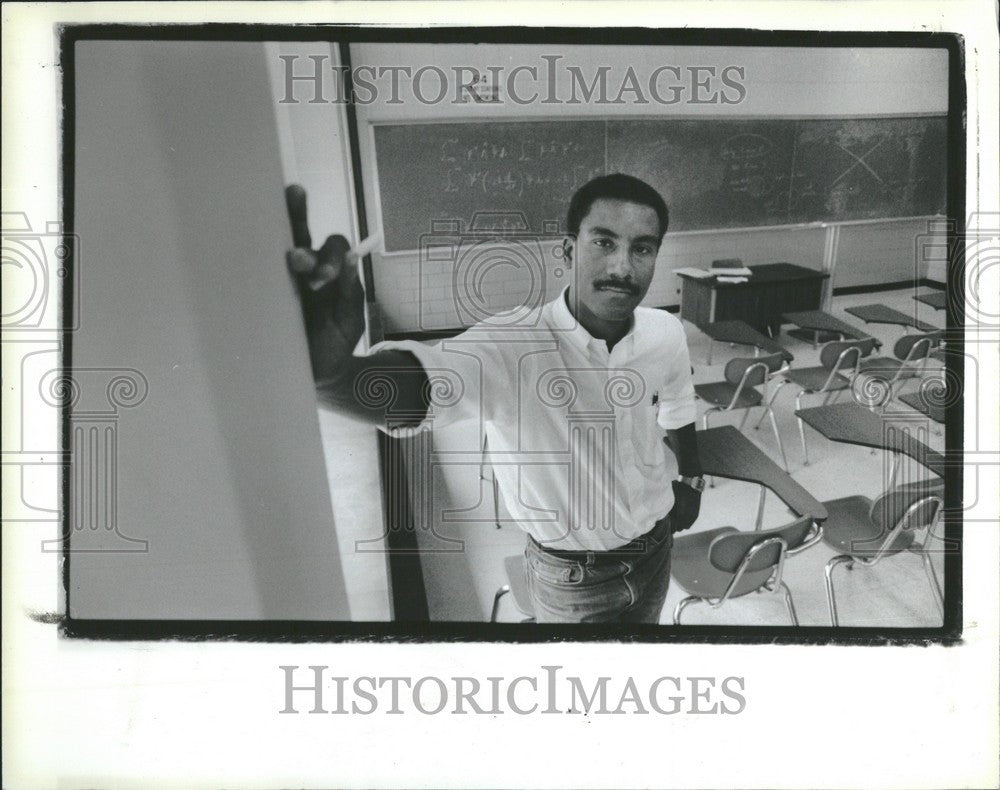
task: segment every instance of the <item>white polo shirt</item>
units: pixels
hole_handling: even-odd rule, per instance
[[[543,545],[558,549],[604,551],[616,548],[649,531],[673,506],[672,480],[678,475],[676,459],[662,441],[665,431],[694,422],[696,415],[688,347],[680,319],[662,310],[637,307],[629,333],[608,352],[605,341],[593,338],[577,323],[567,308],[564,292],[555,300],[512,319],[506,313],[470,328],[458,336],[432,345],[414,341],[383,342],[371,351],[393,348],[410,351],[419,359],[430,377],[432,402],[426,421],[416,430],[468,422],[471,458],[488,439],[488,454],[506,510],[519,525]]]

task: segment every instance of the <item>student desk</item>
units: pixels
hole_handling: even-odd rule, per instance
[[[683,279],[681,317],[700,327],[713,322],[729,320],[741,320],[760,332],[776,335],[780,328],[783,313],[789,310],[811,310],[820,308],[824,283],[829,277],[829,273],[788,263],[775,263],[749,267],[752,273],[746,283],[718,283],[715,278],[698,278],[682,273],[678,275]]]
[[[786,362],[792,362],[794,357],[776,341],[759,332],[741,320],[731,320],[708,323],[699,327],[702,332],[709,336],[710,340],[707,358],[707,364],[712,364],[712,349],[714,341],[727,342],[742,345],[752,346],[770,354],[779,353]]]
[[[762,487],[757,516],[757,528],[759,529],[763,512],[764,490],[770,489],[799,516],[809,515],[815,522],[823,522],[827,517],[826,508],[806,490],[738,430],[733,426],[722,426],[697,432],[698,450],[704,474],[755,483]]]
[[[788,312],[783,313],[783,319],[798,326],[801,331],[792,330],[789,334],[793,336],[812,341],[814,348],[821,339],[824,343],[828,340],[845,338],[859,340],[869,337],[868,333],[820,310],[808,310],[810,311]],[[877,346],[882,345],[876,341]]]
[[[884,420],[869,410],[853,403],[843,403],[798,410],[795,414],[816,430],[832,441],[847,443],[904,454],[914,459],[941,477],[944,473],[944,456],[928,447],[918,440],[903,426],[892,426],[891,420]]]
[[[935,422],[943,424],[945,421],[945,409],[941,406],[934,404],[925,403],[918,393],[911,393],[899,396],[899,400],[904,403],[927,416]]]
[[[939,331],[940,328],[918,320],[911,316],[882,304],[873,304],[846,308],[845,311],[861,319],[866,323],[896,324],[905,327],[911,326],[923,332],[930,332]]]
[[[945,309],[947,302],[947,292],[936,291],[934,292],[914,295],[913,299],[928,305],[937,310]]]

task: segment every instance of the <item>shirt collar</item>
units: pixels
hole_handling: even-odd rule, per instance
[[[571,313],[567,304],[569,286],[566,286],[557,298],[546,304],[546,316],[551,328],[559,332],[559,337],[564,337],[575,346],[581,349],[585,349],[592,344],[598,344],[602,349],[606,349],[605,341],[592,337]],[[618,344],[628,343],[627,349],[633,347],[636,325],[636,318],[634,314],[631,318],[629,330]]]

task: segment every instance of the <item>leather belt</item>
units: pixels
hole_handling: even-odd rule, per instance
[[[589,565],[593,565],[605,560],[616,560],[620,558],[629,556],[634,557],[645,552],[649,540],[661,537],[660,533],[669,531],[669,516],[664,516],[647,532],[620,547],[608,550],[568,550],[552,548],[545,546],[529,535],[529,539],[539,549],[546,554],[564,560],[582,562]]]

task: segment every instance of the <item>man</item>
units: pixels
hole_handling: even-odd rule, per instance
[[[561,260],[571,275],[571,284],[552,302],[521,316],[513,328],[505,317],[484,322],[434,347],[410,341],[378,344],[365,356],[352,356],[364,328],[364,295],[345,239],[331,236],[318,252],[312,251],[305,219],[304,193],[290,187],[289,206],[296,246],[287,257],[302,294],[315,378],[321,399],[334,408],[390,430],[473,419],[488,441],[498,486],[508,512],[529,535],[525,552],[528,584],[538,622],[657,622],[667,593],[672,533],[691,527],[698,514],[703,483],[696,445],[694,395],[688,351],[681,321],[666,312],[638,307],[649,287],[668,218],[667,204],[651,186],[635,178],[617,173],[595,179],[579,189],[570,202]],[[664,452],[664,429],[680,475],[672,474],[673,459]],[[447,394],[432,397],[442,380]],[[331,280],[315,290],[309,281]]]

